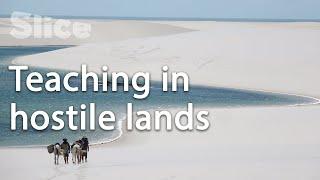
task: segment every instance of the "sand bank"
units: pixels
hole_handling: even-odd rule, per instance
[[[159,37],[141,38],[132,39],[110,43],[104,43],[92,44],[45,53],[18,58],[13,63],[44,67],[80,71],[80,64],[87,63],[90,69],[98,73],[103,65],[108,65],[111,71],[124,71],[130,74],[140,71],[150,71],[153,80],[161,80],[161,67],[168,64],[173,71],[188,71],[192,84],[261,90],[319,96],[320,86],[315,85],[314,77],[318,75],[318,58],[320,54],[320,29],[313,28],[291,28],[291,24],[276,25],[274,29],[272,23],[268,26],[262,23],[253,25],[249,23],[239,23],[228,25],[228,23],[208,23],[216,27],[211,29],[183,33]]]
[[[116,21],[88,20],[71,20],[70,19],[71,23],[76,22],[89,23],[91,26],[91,37],[84,39],[78,39],[72,36],[71,38],[65,39],[60,39],[56,37],[48,38],[49,39],[44,38],[36,39],[38,38],[17,39],[10,35],[10,31],[14,28],[11,23],[9,19],[4,18],[0,18],[0,46],[31,46],[54,45],[77,45],[89,43],[104,42],[109,42],[128,39],[133,38],[138,38],[156,36],[160,36],[184,32],[192,31],[191,29],[164,24],[159,24],[150,22],[122,20]]]
[[[281,108],[246,108],[210,110],[214,117],[210,130],[202,133],[183,133],[175,131],[170,133],[162,132],[149,132],[143,133],[135,132],[126,132],[121,139],[113,143],[91,148],[88,164],[79,165],[64,165],[54,166],[53,157],[48,155],[45,149],[0,149],[1,159],[5,166],[1,166],[2,176],[11,179],[88,179],[92,180],[105,178],[114,179],[194,179],[204,178],[209,179],[215,178],[227,179],[316,179],[320,176],[318,172],[320,144],[319,123],[319,107],[285,107]],[[20,173],[11,173],[17,169]]]

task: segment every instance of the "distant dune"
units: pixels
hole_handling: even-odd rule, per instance
[[[37,39],[33,38],[21,39],[16,39],[9,34],[12,29],[11,23],[9,19],[0,18],[0,46],[28,46],[51,45],[78,45],[87,43],[100,42],[106,42],[122,40],[133,38],[138,38],[154,36],[159,36],[172,34],[184,32],[193,31],[190,29],[176,26],[172,25],[161,24],[149,22],[139,21],[131,21],[127,20],[115,21],[89,20],[71,20],[71,22],[89,22],[91,25],[91,34],[90,38],[82,39],[78,39],[73,37],[66,39],[60,39],[56,37],[47,39]]]

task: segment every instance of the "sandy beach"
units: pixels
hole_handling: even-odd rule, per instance
[[[89,154],[89,162],[81,165],[53,165],[53,156],[48,154],[44,148],[0,148],[2,176],[6,179],[106,179],[208,179],[257,179],[302,180],[320,179],[320,174],[318,168],[320,164],[320,105],[306,105],[304,106],[278,107],[247,107],[214,109],[207,106],[211,116],[211,128],[204,132],[182,132],[178,131],[166,132],[126,132],[116,141],[102,145],[92,147]],[[19,41],[20,45],[53,45],[65,44],[78,46],[59,50],[16,58],[12,63],[48,68],[79,71],[82,63],[88,64],[91,71],[100,72],[101,65],[108,65],[112,71],[124,71],[130,74],[140,71],[149,71],[152,75],[152,80],[160,80],[160,70],[163,65],[168,65],[172,70],[188,72],[191,85],[224,87],[286,93],[320,98],[320,86],[318,82],[320,49],[320,23],[278,23],[187,21],[183,22],[175,21],[120,21],[100,22],[85,20],[94,24],[93,37],[86,41],[80,42],[74,40],[64,41],[41,41],[33,40]],[[0,46],[18,45],[7,33],[8,26],[0,26]],[[1,24],[5,24],[7,19],[1,19]]]

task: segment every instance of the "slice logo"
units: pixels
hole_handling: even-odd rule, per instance
[[[86,23],[82,22],[76,22],[68,20],[62,19],[56,19],[49,17],[43,16],[22,12],[12,12],[10,20],[13,26],[10,32],[12,36],[18,39],[25,39],[29,38],[48,39],[53,38],[64,39],[73,38],[82,39],[86,39],[90,37],[91,33],[91,24]]]

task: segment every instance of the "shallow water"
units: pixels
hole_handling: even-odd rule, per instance
[[[45,110],[49,115],[54,111],[60,110],[65,111],[68,106],[74,105],[77,111],[81,103],[88,105],[92,102],[96,103],[97,113],[106,110],[111,110],[116,113],[117,120],[125,118],[126,104],[131,101],[136,109],[166,109],[178,107],[186,107],[188,102],[193,102],[195,107],[224,107],[282,105],[288,105],[308,103],[312,103],[316,100],[309,98],[271,93],[265,93],[253,91],[249,91],[221,88],[195,87],[191,87],[189,92],[166,93],[162,92],[159,83],[153,82],[151,84],[150,96],[144,100],[136,100],[132,98],[133,90],[127,93],[121,92],[110,92],[106,93],[98,92],[92,92],[91,86],[86,93],[81,92],[71,93],[64,90],[58,93],[49,93],[45,92],[35,93],[28,91],[25,86],[22,86],[22,91],[18,93],[15,92],[15,75],[14,71],[8,71],[7,68],[13,58],[18,56],[44,52],[64,48],[63,46],[47,46],[43,47],[1,47],[0,50],[0,114],[0,146],[42,145],[57,142],[66,136],[71,142],[85,135],[93,142],[101,140],[111,140],[119,135],[120,130],[108,131],[104,131],[100,129],[93,131],[72,131],[66,128],[61,131],[57,132],[51,130],[37,131],[31,128],[27,131],[21,131],[21,121],[17,120],[19,130],[13,131],[10,130],[10,103],[15,102],[17,103],[18,110],[23,110],[28,113],[29,117],[31,113],[37,110]],[[50,71],[45,69],[30,68],[30,72],[35,70],[44,74]],[[79,80],[72,79],[71,83],[76,86],[80,84]],[[27,73],[22,73],[22,80],[25,80]],[[62,76],[66,72],[60,72]],[[76,120],[80,120],[77,116]]]

